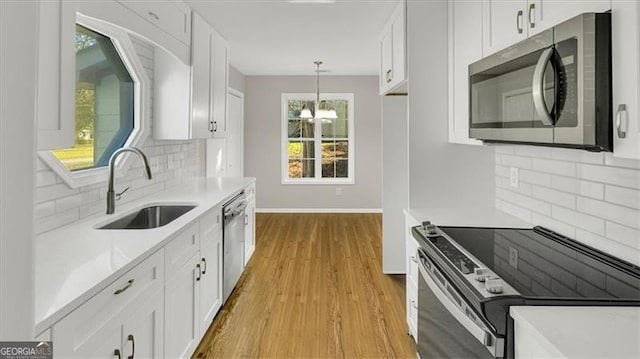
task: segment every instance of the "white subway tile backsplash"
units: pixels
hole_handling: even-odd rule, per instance
[[[35,192],[36,203],[53,200],[67,196],[79,193],[79,189],[73,189],[65,184],[56,184],[52,185],[43,187],[37,187]]]
[[[528,169],[532,168],[532,159],[527,157],[515,156],[511,155],[503,154],[500,161],[502,165],[510,167],[515,167],[523,169]]]
[[[572,225],[600,235],[605,235],[605,220],[600,218],[589,215],[558,206],[553,206],[552,213],[552,218],[570,225]]]
[[[620,187],[609,185],[605,185],[605,201],[629,207],[640,210],[640,190],[638,190]]]
[[[580,179],[558,176],[553,175],[551,179],[551,187],[560,191],[566,192],[597,199],[604,199],[604,185],[601,183],[592,182],[579,180]]]
[[[574,162],[582,163],[599,164],[604,164],[604,153],[602,152],[597,153],[585,151],[580,151],[572,149],[558,148],[553,148],[551,158],[558,160]]]
[[[35,222],[35,233],[42,233],[74,222],[79,219],[79,208],[75,208],[68,211],[60,213],[56,213],[55,215],[44,218],[36,219]]]
[[[566,176],[576,176],[576,164],[570,162],[553,160],[541,159],[533,159],[532,164],[533,170],[541,172],[550,173]]]
[[[56,175],[53,171],[47,170],[42,170],[44,171],[40,171],[36,172],[36,186],[39,187],[47,186],[52,185],[56,183]]]
[[[551,180],[551,176],[550,174],[527,170],[519,170],[519,177],[520,181],[525,182],[532,184],[536,184],[548,187],[550,187]]]
[[[605,164],[609,166],[615,167],[619,167],[635,169],[640,169],[640,160],[625,159],[621,158],[614,157],[610,152],[605,155]]]
[[[565,207],[572,209],[576,209],[576,195],[574,194],[559,191],[545,187],[534,185],[532,189],[532,196],[535,198]]]
[[[65,197],[55,200],[56,212],[58,213],[67,211],[71,209],[80,207],[84,203],[82,194],[77,194]]]
[[[43,202],[35,205],[35,218],[36,220],[55,214],[55,202],[51,201],[47,202]]]
[[[616,241],[629,246],[637,248],[640,248],[640,230],[624,226],[613,222],[607,221],[606,224],[606,237],[616,240]]]
[[[604,166],[600,166],[583,164],[578,164],[577,170],[577,176],[589,180],[633,188],[640,189],[640,171],[629,169]]]
[[[598,217],[606,219],[613,222],[629,226],[640,230],[640,216],[638,216],[638,211],[633,209],[587,198],[578,198],[577,203],[577,207],[580,212],[591,214]]]
[[[495,204],[497,208],[537,225],[542,225],[574,239],[636,264],[640,265],[640,161],[614,158],[611,153],[595,153],[572,149],[525,146],[495,146],[496,163],[495,168]],[[519,188],[510,187],[510,167],[519,167]]]

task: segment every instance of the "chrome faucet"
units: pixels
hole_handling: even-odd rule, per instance
[[[150,181],[152,178],[151,170],[146,156],[141,150],[135,147],[124,147],[115,151],[111,156],[109,160],[109,177],[107,197],[107,207],[106,214],[113,214],[115,210],[115,205],[116,195],[114,191],[114,168],[117,157],[121,154],[125,152],[132,152],[138,154],[143,160],[147,176]]]

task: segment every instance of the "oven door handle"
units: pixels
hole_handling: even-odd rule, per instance
[[[544,82],[546,69],[552,58],[555,49],[551,46],[543,51],[537,63],[534,71],[532,87],[532,94],[535,110],[542,123],[547,126],[554,126],[554,119],[547,109],[546,102],[544,96],[545,89]]]
[[[474,337],[481,343],[495,356],[500,353],[502,344],[501,339],[498,338],[486,328],[480,326],[469,318],[463,310],[445,291],[443,287],[447,286],[452,290],[457,292],[454,287],[450,285],[448,281],[439,286],[436,282],[440,280],[435,278],[431,271],[437,271],[441,278],[445,278],[442,273],[428,257],[424,250],[418,248],[419,266],[419,271],[423,279],[437,298],[450,314]],[[428,262],[432,269],[425,267],[425,261]]]

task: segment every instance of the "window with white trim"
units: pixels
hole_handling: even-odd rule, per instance
[[[336,110],[337,118],[300,118],[303,107],[309,109],[313,112],[315,108],[316,94],[311,93],[299,94],[283,93],[282,101],[282,184],[351,184],[355,182],[354,175],[354,93],[328,94],[321,95],[322,102],[327,102],[322,106],[327,106]]]
[[[75,143],[72,148],[38,152],[39,157],[72,188],[103,182],[107,177],[107,165],[109,158],[114,151],[124,146],[134,146],[144,141],[148,133],[148,113],[145,109],[149,106],[149,80],[128,33],[117,26],[76,13],[75,56],[66,56],[65,59],[73,59],[76,71],[75,82]],[[130,166],[129,154],[125,154],[116,161],[116,168],[120,174]]]

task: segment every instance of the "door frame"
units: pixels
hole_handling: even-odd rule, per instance
[[[245,121],[244,100],[244,93],[231,87],[228,87],[228,95],[236,97],[240,99],[241,103],[241,114],[239,124],[238,124],[241,130],[240,133],[240,138],[241,146],[239,146],[240,150],[239,157],[241,162],[240,165],[240,177],[244,177],[244,125]],[[230,101],[228,102],[227,111],[228,119],[227,124],[229,125],[233,119],[229,118],[230,110]],[[227,146],[231,145],[227,141]]]

